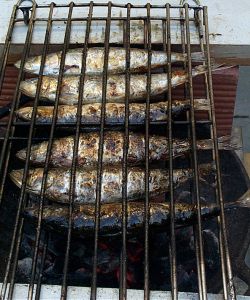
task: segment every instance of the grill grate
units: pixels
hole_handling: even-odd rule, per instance
[[[122,192],[122,243],[121,260],[120,299],[126,299],[127,292],[126,271],[127,258],[126,247],[127,241],[126,230],[127,218],[126,214],[127,208],[127,161],[129,134],[131,127],[129,120],[130,57],[131,39],[131,21],[143,21],[144,47],[148,52],[147,88],[145,125],[145,195],[145,235],[144,255],[145,259],[144,268],[144,299],[149,299],[150,295],[149,283],[150,279],[149,256],[149,171],[150,167],[149,156],[149,135],[150,129],[149,112],[151,81],[151,67],[152,43],[156,42],[152,38],[152,21],[161,22],[162,45],[158,45],[168,54],[168,64],[165,69],[169,79],[172,75],[171,59],[172,43],[172,24],[177,21],[181,39],[181,48],[188,58],[187,63],[183,63],[183,67],[188,73],[188,82],[184,87],[186,98],[191,100],[191,108],[186,120],[178,123],[188,127],[192,144],[192,151],[191,160],[194,172],[193,185],[193,200],[197,205],[198,221],[194,229],[198,275],[198,283],[200,299],[207,299],[207,291],[200,205],[200,196],[197,153],[196,148],[196,127],[198,123],[205,123],[210,125],[213,142],[213,158],[216,168],[216,192],[218,204],[223,208],[223,201],[214,107],[209,42],[207,7],[197,7],[186,4],[182,6],[160,5],[134,5],[130,4],[122,5],[111,3],[89,3],[77,4],[73,2],[64,5],[60,4],[38,5],[32,1],[32,7],[22,8],[21,0],[13,9],[0,67],[0,89],[3,82],[5,70],[11,50],[14,29],[25,20],[27,30],[15,92],[8,122],[1,122],[1,126],[6,128],[1,151],[0,162],[1,171],[0,192],[0,204],[2,201],[11,158],[11,149],[13,144],[21,140],[27,140],[27,153],[11,245],[1,292],[2,298],[13,296],[15,277],[24,224],[21,212],[28,202],[28,198],[25,192],[30,162],[31,145],[36,139],[36,129],[43,126],[36,121],[36,117],[45,59],[51,45],[53,26],[54,22],[66,22],[64,41],[61,46],[62,52],[52,123],[49,129],[48,148],[46,156],[39,207],[39,211],[28,299],[39,298],[41,287],[42,272],[49,238],[49,233],[45,239],[41,267],[37,266],[37,261],[42,229],[42,215],[45,198],[45,190],[51,152],[56,130],[61,125],[57,123],[57,114],[66,53],[71,45],[71,34],[73,22],[84,21],[86,25],[80,82],[76,124],[70,124],[75,130],[73,157],[71,171],[69,205],[69,225],[61,291],[61,299],[67,299],[67,278],[72,234],[71,230],[77,156],[80,132],[85,125],[81,123],[81,113],[82,109],[87,50],[93,42],[90,38],[93,21],[103,21],[105,24],[104,41],[103,45],[105,49],[102,94],[101,122],[99,127],[100,133],[100,142],[98,155],[97,186],[96,190],[94,247],[92,281],[90,299],[96,299],[97,293],[97,263],[100,215],[101,184],[104,132],[106,127],[105,120],[108,57],[112,22],[117,21],[121,22],[123,34],[123,45],[126,49],[126,87],[124,139],[122,174],[123,179]],[[40,47],[42,51],[42,61],[39,73],[37,89],[33,105],[33,113],[29,123],[16,120],[15,111],[20,107],[21,95],[19,91],[20,82],[25,78],[24,63],[30,53],[35,28],[40,21],[47,25],[44,40],[44,45]],[[204,75],[206,96],[211,105],[207,121],[197,121],[194,108],[194,100],[192,76],[191,48],[192,44],[191,28],[195,28],[200,50],[205,54],[208,73]],[[166,135],[169,141],[169,159],[168,166],[169,170],[170,192],[171,223],[169,252],[171,265],[172,300],[178,298],[174,212],[173,159],[173,136],[171,80],[168,81],[168,92],[166,96],[168,101],[168,121],[160,124],[166,128]],[[223,282],[224,299],[236,299],[234,290],[230,260],[227,241],[224,212],[222,208],[218,219],[221,267]],[[28,138],[16,136],[16,130],[23,125],[28,132]],[[106,8],[107,16],[92,16],[95,8],[101,9]],[[67,16],[63,18],[55,17],[54,10],[67,9]],[[88,16],[74,17],[73,13],[76,8],[81,8]],[[48,18],[36,16],[39,10],[47,10]],[[116,17],[111,13],[115,11],[123,10],[125,16]],[[143,11],[144,15],[134,16],[134,11]],[[35,274],[39,267],[40,275],[36,283]],[[155,17],[154,10],[161,11],[161,16]],[[20,15],[20,10],[24,11],[24,20]],[[34,294],[35,281],[37,286]]]

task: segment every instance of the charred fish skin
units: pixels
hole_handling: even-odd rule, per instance
[[[53,168],[48,171],[45,192],[45,196],[49,199],[56,202],[67,203],[69,202],[69,197],[71,170],[66,168]],[[89,203],[94,204],[96,200],[97,169],[83,169],[79,168],[76,170],[74,203],[79,204]],[[102,174],[101,197],[101,203],[105,203],[120,202],[122,199],[122,167],[105,167]],[[127,184],[127,198],[129,201],[139,199],[145,197],[145,169],[138,167],[128,167]],[[149,175],[149,193],[151,197],[159,195],[168,191],[169,183],[168,171],[164,169],[151,169]],[[44,168],[36,168],[34,169],[30,169],[26,180],[26,191],[36,195],[40,195]],[[173,173],[173,181],[176,186],[186,181],[193,176],[193,169],[175,169]],[[14,170],[10,172],[10,177],[15,184],[19,187],[21,187],[24,169]],[[211,165],[201,165],[199,171],[201,176],[208,176],[211,172]]]
[[[90,75],[102,75],[104,64],[104,48],[96,47],[87,49],[86,68],[85,74]],[[108,73],[113,74],[124,73],[126,69],[126,48],[118,48],[110,47],[109,50],[108,69]],[[80,75],[82,64],[83,48],[82,48],[68,50],[66,54],[65,61],[65,67],[63,71],[63,75]],[[130,48],[130,72],[146,71],[148,64],[148,51],[143,49]],[[46,57],[43,73],[43,75],[58,76],[59,73],[62,51],[49,54]],[[37,56],[27,59],[24,66],[24,71],[35,74],[39,74],[39,71],[41,63],[41,56]],[[163,51],[152,51],[151,68],[157,68],[167,64],[167,54]],[[171,57],[172,62],[185,61],[188,56],[185,54],[172,52]],[[204,61],[204,56],[199,52],[197,53],[192,53],[192,59],[196,61]],[[20,60],[15,65],[18,69],[20,66]]]
[[[105,123],[109,125],[112,124],[125,124],[125,104],[119,103],[107,103],[106,106]],[[82,106],[82,111],[81,122],[84,124],[100,124],[101,120],[101,111],[102,103],[94,103],[92,104],[86,104]],[[75,123],[77,119],[77,106],[71,105],[59,105],[57,115],[57,123]],[[158,102],[150,104],[150,122],[156,122],[167,121],[168,115],[168,102]],[[143,103],[131,103],[129,106],[129,124],[145,124],[146,105]],[[38,106],[37,110],[36,119],[37,121],[46,124],[52,122],[54,106]],[[172,116],[177,116],[190,108],[190,100],[172,100]],[[31,120],[33,107],[23,107],[16,111],[17,116],[21,119],[27,121]],[[206,99],[195,99],[194,102],[196,110],[209,110],[209,104]]]
[[[107,83],[106,102],[113,102],[124,103],[126,96],[126,84],[125,75],[109,75],[107,79]],[[75,105],[78,103],[79,91],[79,76],[63,77],[60,93],[59,104]],[[102,77],[94,76],[85,76],[83,98],[83,104],[96,103],[102,103]],[[140,101],[146,99],[147,91],[147,75],[143,74],[132,74],[130,77],[130,91],[129,98],[131,102]],[[55,78],[43,76],[41,87],[40,96],[41,99],[46,99],[54,103],[57,89],[58,80]],[[165,72],[160,74],[151,74],[151,92],[150,96],[154,97],[155,96],[160,95],[167,91],[168,87],[168,76]],[[34,98],[38,80],[37,77],[20,82],[20,88],[21,92],[29,96]],[[183,84],[188,80],[188,75],[184,70],[172,71],[171,83],[173,87]],[[192,71],[192,76],[196,76],[207,72],[207,68],[204,66],[197,66]]]
[[[100,235],[115,234],[120,234],[122,231],[122,203],[101,204],[100,215],[100,227],[99,231]],[[82,236],[90,234],[94,232],[95,224],[95,206],[91,205],[81,205],[79,206],[75,206],[72,219],[73,223],[72,229],[74,234],[78,236]],[[43,209],[42,221],[46,228],[61,233],[66,233],[68,229],[68,217],[69,219],[68,207],[46,206]],[[170,208],[169,203],[149,203],[149,224],[150,228],[161,228],[165,230],[167,229],[170,222]],[[127,229],[128,233],[137,231],[144,228],[144,214],[145,208],[143,202],[129,202],[127,206]],[[175,223],[176,227],[192,225],[197,219],[197,209],[196,205],[181,203],[175,203]],[[219,215],[220,209],[215,205],[202,205],[201,210],[202,219]],[[26,218],[36,223],[39,209],[37,206],[32,208],[27,208],[24,212]]]
[[[100,136],[98,132],[80,133],[78,148],[77,165],[80,167],[87,167],[96,166],[98,162],[98,153],[100,140]],[[119,131],[108,131],[104,133],[103,156],[103,165],[114,165],[121,164],[123,160],[124,138],[124,133]],[[73,153],[75,138],[74,136],[64,137],[53,141],[49,164],[52,166],[59,167],[71,167],[73,159]],[[128,164],[133,165],[139,164],[145,160],[145,137],[143,134],[130,132],[129,137],[129,141],[127,159]],[[168,159],[168,142],[165,136],[151,135],[149,139],[149,161],[155,161],[164,160]],[[44,142],[31,146],[30,155],[30,160],[33,164],[44,165],[46,158],[48,143],[49,142],[45,141]],[[177,157],[182,155],[188,151],[190,147],[190,142],[187,140],[183,140],[173,139],[173,156]],[[24,160],[26,159],[27,149],[22,149],[15,154],[19,159]]]
[[[98,132],[80,133],[77,156],[77,166],[86,168],[89,167],[95,167],[98,163],[98,154],[100,142],[100,136]],[[124,141],[125,137],[123,131],[106,131],[104,134],[103,149],[103,165],[108,166],[120,165],[123,161],[123,157]],[[49,163],[50,166],[59,167],[72,167],[73,153],[75,139],[74,135],[53,140]],[[145,161],[145,134],[130,132],[129,137],[127,159],[128,165],[137,165]],[[168,144],[168,140],[166,136],[151,135],[149,138],[149,162],[160,161],[165,161],[169,159]],[[45,141],[31,146],[29,159],[32,164],[43,166],[45,163],[48,146],[48,141]],[[186,155],[191,148],[190,140],[172,139],[172,157],[175,158]],[[213,147],[213,142],[210,138],[205,140],[197,140],[197,150],[211,150]],[[224,136],[219,138],[218,141],[219,149],[231,150],[234,149],[234,144],[231,145],[230,139],[228,139]],[[26,160],[27,149],[21,149],[16,154],[17,157],[22,160]]]

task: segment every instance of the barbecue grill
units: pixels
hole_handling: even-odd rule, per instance
[[[240,249],[233,245],[238,233],[231,229],[240,216],[235,212],[230,212],[229,244],[227,234],[227,224],[224,211],[224,201],[235,201],[248,189],[249,183],[239,160],[233,153],[226,151],[219,155],[215,117],[212,76],[212,67],[210,55],[207,7],[186,5],[182,6],[162,5],[141,5],[106,3],[87,3],[77,4],[73,2],[66,4],[37,5],[35,1],[29,1],[31,6],[24,6],[21,0],[14,6],[9,26],[0,66],[0,91],[3,85],[5,73],[13,49],[12,38],[21,26],[25,26],[27,31],[23,41],[23,51],[12,104],[4,111],[9,113],[8,120],[0,123],[4,133],[1,138],[0,175],[0,203],[2,216],[13,215],[13,227],[9,231],[10,242],[7,246],[6,260],[3,264],[1,295],[2,299],[12,298],[18,278],[17,273],[20,252],[28,229],[21,211],[35,199],[26,193],[27,175],[31,164],[29,158],[32,144],[37,141],[48,140],[48,146],[41,191],[39,199],[39,217],[34,233],[30,274],[28,278],[28,299],[40,299],[47,254],[53,235],[44,230],[42,222],[43,205],[48,201],[45,197],[46,180],[49,168],[49,163],[53,140],[65,131],[73,133],[75,137],[69,200],[69,229],[64,241],[66,245],[64,254],[62,276],[59,281],[61,300],[72,296],[72,290],[68,289],[72,247],[74,240],[71,228],[72,221],[71,217],[74,206],[74,192],[79,136],[81,131],[99,130],[100,134],[100,142],[98,155],[97,200],[95,204],[95,233],[90,247],[93,247],[91,282],[90,299],[97,299],[98,275],[98,257],[102,240],[99,236],[101,184],[104,133],[107,129],[124,131],[122,206],[122,234],[119,242],[120,246],[116,254],[119,260],[119,299],[132,298],[132,292],[128,288],[128,246],[131,242],[126,230],[127,218],[127,160],[129,131],[142,129],[145,134],[145,226],[143,235],[140,239],[142,246],[141,255],[143,259],[140,266],[143,270],[142,291],[138,291],[138,295],[147,299],[155,296],[150,292],[153,279],[151,273],[151,235],[149,225],[149,172],[150,168],[149,153],[149,137],[151,132],[160,132],[169,139],[169,160],[165,166],[169,171],[170,190],[169,197],[171,212],[171,225],[168,233],[169,239],[164,250],[169,259],[171,298],[177,300],[179,289],[178,278],[177,235],[174,223],[175,198],[177,193],[173,183],[173,170],[176,164],[172,157],[173,152],[172,141],[175,136],[186,136],[192,141],[192,149],[186,159],[193,170],[193,178],[190,191],[190,200],[197,204],[197,223],[192,229],[197,272],[196,289],[201,299],[207,299],[207,293],[212,291],[211,286],[215,287],[214,292],[222,291],[224,299],[236,299],[229,245],[236,249],[231,254],[236,255],[241,266],[244,279],[249,282],[249,271],[242,264],[244,252],[239,255],[235,254]],[[172,71],[171,54],[175,46],[170,43],[174,34],[179,36],[180,44],[178,50],[187,54],[188,61],[179,65],[188,73],[188,82],[182,88],[183,96],[190,101],[191,107],[188,112],[173,120],[171,110],[174,92],[171,86],[171,80],[168,80],[168,92],[162,96],[168,103],[168,121],[151,124],[149,118],[151,71],[150,59],[152,54],[152,49],[163,49],[168,54],[168,64],[163,71],[171,78]],[[198,165],[203,159],[213,161],[215,170],[215,184],[208,189],[221,210],[220,215],[211,227],[217,232],[219,242],[217,255],[218,265],[215,280],[211,280],[206,270],[207,265],[204,246],[204,222],[201,218],[201,199],[207,189],[201,186],[198,169]],[[105,112],[107,81],[107,72],[109,47],[114,44],[126,47],[126,80],[125,125],[105,125]],[[82,108],[87,49],[97,44],[105,49],[104,60],[101,120],[100,124],[86,125],[81,123],[81,112]],[[68,49],[77,46],[84,47],[80,80],[77,122],[73,124],[57,124],[57,114],[66,53]],[[148,52],[146,115],[144,126],[129,125],[130,47],[144,47]],[[36,121],[36,116],[46,55],[53,50],[60,48],[62,53],[52,124],[45,125]],[[42,55],[36,95],[32,104],[34,108],[30,123],[18,120],[14,112],[20,107],[31,100],[19,92],[20,83],[26,76],[24,69],[25,60],[34,53]],[[195,91],[193,87],[191,51],[203,51],[208,72],[204,76],[204,96],[211,105],[205,119],[200,119],[194,109]],[[17,150],[27,145],[27,156],[24,166],[24,173],[21,189],[15,189],[8,177],[9,171],[19,164],[15,156]],[[213,139],[213,148],[209,154],[199,154],[196,148],[197,138],[208,138]],[[65,32],[62,43],[53,47],[52,40],[57,24],[65,24]],[[32,43],[39,26],[45,26],[44,42],[38,49]],[[71,43],[71,31],[74,26],[81,28],[78,45]],[[76,9],[83,12],[81,18],[73,16]],[[111,289],[107,296],[113,299],[114,293]],[[114,36],[114,28],[123,34]],[[238,190],[233,192],[234,184],[238,184]],[[241,211],[241,215],[247,217],[249,213]],[[245,236],[239,241],[242,246]],[[233,170],[228,168],[228,165],[234,166]],[[14,202],[8,205],[6,200]],[[99,16],[94,16],[97,9]],[[61,10],[64,17],[59,17]],[[223,185],[226,181],[226,192]],[[246,220],[245,227],[249,226]],[[223,171],[227,176],[223,177]]]

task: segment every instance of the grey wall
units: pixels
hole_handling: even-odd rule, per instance
[[[238,84],[236,102],[234,114],[233,126],[241,127],[242,129],[243,143],[243,151],[246,152],[250,152],[250,67],[248,66],[249,67],[243,66],[245,67],[240,67],[239,74],[239,80]]]

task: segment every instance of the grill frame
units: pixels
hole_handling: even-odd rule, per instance
[[[177,18],[171,18],[171,9],[180,9],[180,19],[182,34],[182,51],[188,54],[188,64],[183,66],[188,73],[189,80],[185,87],[186,96],[191,99],[190,119],[185,124],[191,124],[190,136],[192,140],[195,187],[195,194],[194,201],[197,201],[198,211],[198,225],[193,229],[196,233],[197,265],[199,274],[199,293],[202,300],[207,298],[202,240],[198,169],[196,145],[195,127],[197,123],[195,119],[194,108],[194,100],[192,84],[192,72],[190,33],[189,22],[197,22],[199,33],[201,50],[206,56],[206,64],[208,68],[208,75],[205,75],[207,95],[211,105],[208,122],[211,126],[211,133],[214,143],[213,155],[216,167],[217,193],[218,203],[222,209],[218,222],[220,229],[219,238],[220,242],[221,260],[223,279],[223,290],[225,298],[236,299],[232,278],[232,273],[227,241],[225,216],[223,208],[224,204],[221,183],[221,179],[214,106],[212,87],[212,79],[209,40],[207,8],[203,7],[191,6],[187,4],[183,6],[155,5],[148,4],[144,5],[123,5],[111,3],[91,3],[76,4],[72,2],[67,5],[56,5],[57,8],[69,8],[68,18],[59,20],[67,21],[61,63],[59,72],[54,114],[50,132],[49,143],[46,159],[44,176],[42,185],[38,226],[32,268],[32,273],[28,298],[33,299],[38,249],[42,225],[41,221],[44,198],[46,178],[49,166],[49,157],[51,152],[56,124],[56,117],[60,94],[59,86],[62,81],[66,52],[70,43],[70,36],[71,22],[78,19],[71,18],[74,7],[85,7],[89,9],[83,56],[82,71],[80,78],[81,87],[79,92],[78,115],[76,126],[76,130],[70,189],[70,217],[72,214],[75,179],[76,161],[81,123],[81,106],[83,99],[84,80],[86,65],[86,51],[88,43],[91,21],[97,19],[91,17],[94,7],[108,7],[109,13],[108,17],[103,19],[106,23],[105,42],[104,41],[105,52],[103,82],[103,93],[100,132],[100,142],[98,160],[98,171],[95,232],[93,267],[93,277],[91,289],[91,299],[96,299],[97,277],[97,255],[100,208],[103,144],[105,125],[105,111],[107,80],[107,72],[110,26],[111,21],[117,19],[111,17],[111,8],[127,8],[127,18],[117,18],[126,21],[124,44],[126,48],[126,93],[124,153],[123,174],[123,197],[122,204],[123,216],[121,272],[122,276],[120,288],[120,299],[126,299],[126,212],[127,208],[126,193],[127,157],[129,128],[129,84],[130,80],[129,61],[130,46],[129,21],[135,19],[129,15],[132,9],[147,9],[147,15],[144,19],[144,46],[148,51],[148,55],[150,59],[152,53],[150,21],[155,19],[150,17],[150,11],[156,8],[166,10],[166,17],[160,19],[163,23],[163,49],[168,53],[168,65],[165,70],[170,78],[172,73],[171,62],[171,44],[170,23]],[[42,64],[39,72],[38,87],[35,98],[28,139],[28,154],[25,163],[25,168],[19,203],[9,258],[1,294],[5,298],[7,290],[7,284],[10,276],[10,286],[8,292],[8,297],[12,297],[15,283],[15,272],[22,235],[23,225],[23,219],[20,214],[26,203],[26,196],[25,192],[26,180],[29,168],[29,157],[34,131],[36,124],[35,117],[38,104],[45,59],[48,49],[52,25],[52,15],[54,4],[40,6],[33,2],[19,75],[16,89],[8,123],[0,123],[7,127],[0,158],[1,175],[0,198],[1,203],[8,167],[12,142],[14,138],[15,129],[19,121],[15,121],[15,110],[19,106],[20,96],[19,88],[20,82],[24,77],[24,61],[28,57],[35,21],[47,21],[47,27],[45,41],[42,56]],[[174,212],[173,170],[172,145],[172,135],[171,106],[172,102],[171,91],[171,84],[169,79],[169,91],[167,96],[169,107],[168,113],[167,134],[169,141],[169,168],[171,215],[171,245],[169,250],[171,254],[171,265],[172,299],[178,299],[178,291],[176,273]],[[145,150],[146,155],[145,210],[145,258],[144,299],[149,299],[149,265],[148,261],[149,253],[148,241],[149,201],[149,161],[148,157],[149,149],[149,115],[151,68],[149,59],[147,77],[146,119],[145,124],[146,135]],[[16,14],[20,7],[22,0],[14,6],[7,35],[0,67],[1,72],[0,83],[1,88],[10,49],[12,32],[16,23],[23,20],[15,19]],[[61,293],[61,299],[67,299],[67,271],[70,247],[71,231],[71,216],[70,218],[62,288]],[[36,19],[35,15],[37,7],[50,9],[50,17],[46,19]],[[36,298],[39,297],[41,285],[41,275],[37,284]],[[194,18],[189,18],[189,11],[194,11]],[[44,259],[46,252],[46,242],[43,253]]]

